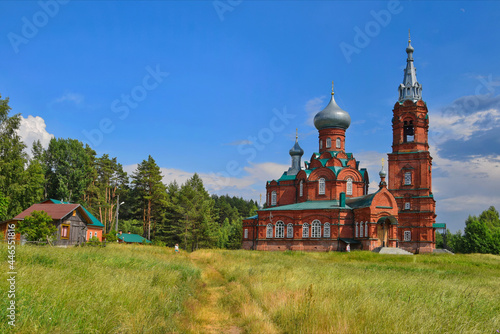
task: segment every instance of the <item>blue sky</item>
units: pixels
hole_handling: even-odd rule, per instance
[[[306,161],[317,148],[317,132],[311,121],[312,116],[326,106],[333,79],[337,103],[351,115],[352,123],[347,132],[346,147],[369,170],[372,182],[371,191],[375,191],[381,158],[391,151],[392,136],[391,129],[392,108],[398,97],[397,87],[403,78],[409,27],[411,32],[418,81],[423,85],[423,97],[429,108],[431,129],[430,142],[434,164],[433,189],[437,202],[438,222],[447,223],[451,230],[462,229],[468,214],[478,214],[493,204],[500,209],[500,136],[500,69],[498,62],[500,31],[500,3],[493,1],[390,1],[67,1],[0,1],[0,47],[2,51],[0,66],[0,95],[10,98],[11,109],[24,117],[21,133],[28,145],[36,138],[47,144],[51,136],[77,139],[91,145],[99,155],[106,153],[117,157],[129,172],[150,154],[162,168],[166,183],[176,178],[181,184],[196,171],[200,174],[210,192],[256,199],[265,192],[265,180],[279,177],[290,163],[288,151],[293,145],[296,127]]]

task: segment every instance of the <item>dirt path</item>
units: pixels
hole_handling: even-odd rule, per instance
[[[229,293],[227,286],[228,282],[224,278],[219,271],[205,261],[194,252],[190,258],[198,268],[202,269],[201,282],[202,282],[196,297],[188,301],[188,307],[191,314],[187,327],[194,333],[212,333],[235,334],[242,333],[241,329],[235,324],[237,320],[233,318],[230,311],[222,305],[221,299]]]
[[[190,254],[191,260],[195,266],[201,269],[201,285],[196,295],[188,303],[188,308],[191,314],[186,325],[190,332],[195,333],[208,333],[237,334],[245,332],[248,333],[262,333],[271,334],[279,332],[267,314],[252,298],[250,293],[246,287],[237,281],[226,279],[217,268],[217,258],[212,254],[200,252],[195,252]]]

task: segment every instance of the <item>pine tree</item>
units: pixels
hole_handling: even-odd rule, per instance
[[[147,160],[145,160],[138,165],[136,170],[132,176],[132,181],[136,215],[142,215],[143,227],[143,236],[149,239],[154,238],[157,231],[157,227],[164,223],[166,200],[166,188],[162,181],[162,175],[159,167],[150,155]]]

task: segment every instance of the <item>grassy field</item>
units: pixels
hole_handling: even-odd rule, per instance
[[[206,250],[175,255],[172,249],[148,246],[112,245],[105,248],[86,247],[82,248],[17,247],[16,324],[13,332],[26,333],[322,333],[496,333],[500,328],[500,257],[489,255],[429,255],[407,256],[383,255],[367,252],[334,253],[268,252]],[[1,275],[2,292],[6,291],[7,265]],[[0,332],[8,332],[7,318],[3,317]],[[8,299],[4,292],[0,307],[6,311]],[[7,260],[6,248],[1,246],[1,256]]]

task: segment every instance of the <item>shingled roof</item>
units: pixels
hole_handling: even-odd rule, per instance
[[[14,218],[15,220],[19,220],[23,219],[28,216],[34,211],[44,211],[54,220],[62,219],[75,210],[81,205],[77,204],[47,204],[41,203],[39,204],[35,204],[31,206],[27,209],[22,212],[15,217]]]

